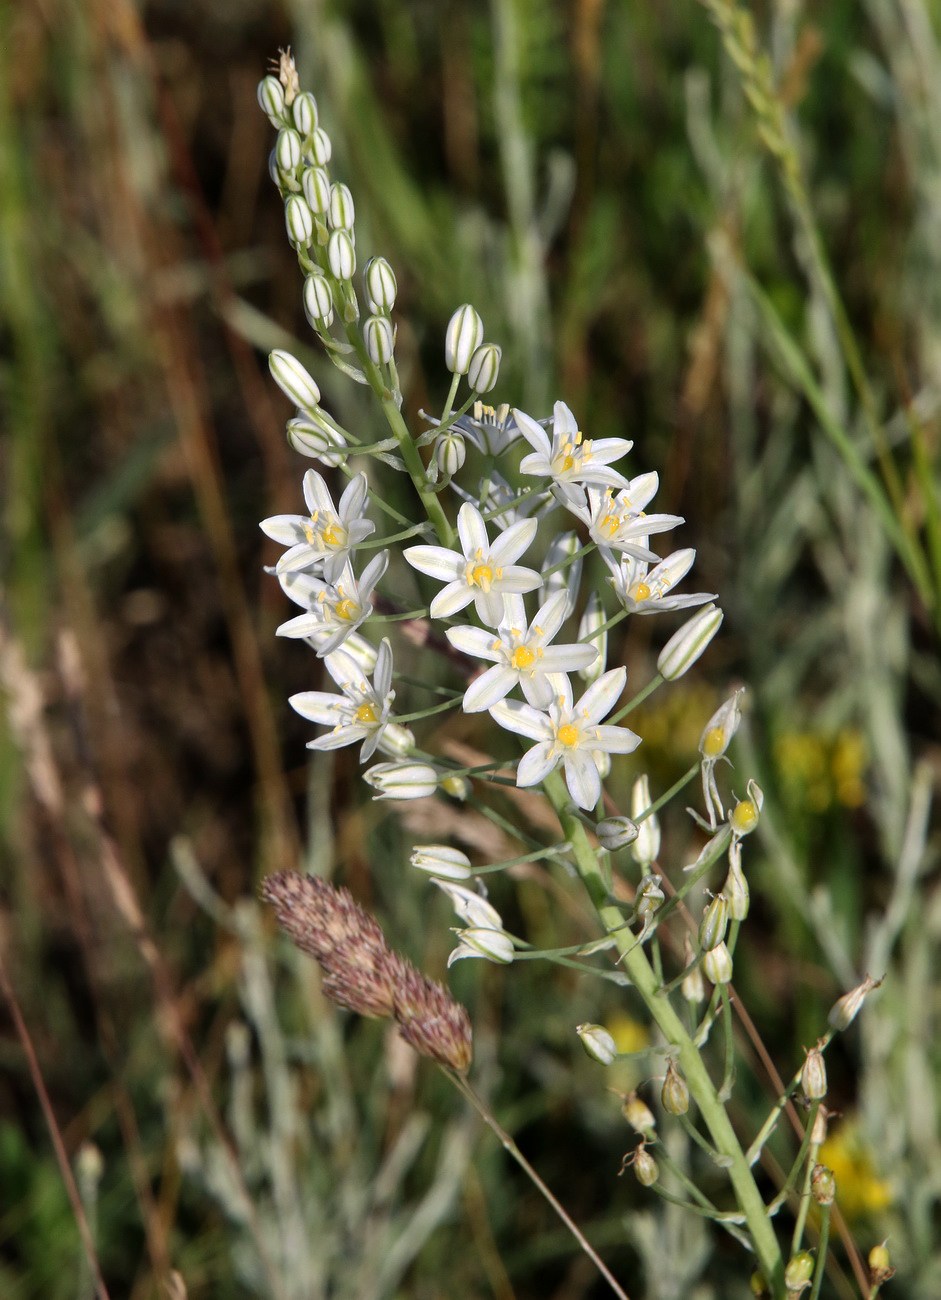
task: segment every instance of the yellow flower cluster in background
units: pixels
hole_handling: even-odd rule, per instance
[[[890,1183],[876,1176],[868,1147],[861,1135],[857,1124],[851,1120],[841,1124],[837,1130],[827,1138],[820,1148],[818,1160],[832,1170],[837,1183],[837,1202],[846,1219],[851,1220],[883,1211],[892,1203],[893,1197]]]
[[[774,750],[776,763],[781,780],[793,797],[813,812],[823,812],[835,804],[850,808],[860,807],[866,800],[864,780],[867,758],[865,742],[861,732],[852,728],[845,728],[833,735],[804,731],[785,732],[776,740]]]

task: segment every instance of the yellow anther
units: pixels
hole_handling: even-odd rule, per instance
[[[348,598],[344,598],[337,602],[334,611],[337,617],[345,621],[354,621],[357,616],[358,609],[354,601]]]
[[[577,726],[573,724],[566,724],[559,728],[557,735],[558,741],[567,747],[573,747],[577,746],[579,739],[579,732]]]
[[[361,724],[371,724],[377,721],[376,711],[372,703],[362,703],[356,710],[354,715],[355,721]]]
[[[717,726],[709,729],[704,736],[702,746],[702,751],[705,757],[714,757],[721,754],[724,750],[725,746],[725,737],[723,728]]]
[[[312,526],[310,523],[305,522],[303,525],[304,534],[308,544],[313,545],[316,539],[316,535]]]
[[[346,531],[342,526],[335,522],[326,526],[322,531],[321,536],[323,544],[330,547],[339,547],[343,546],[346,540]]]
[[[611,537],[616,533],[621,523],[619,515],[609,513],[603,517],[598,528],[608,536]]]
[[[530,668],[535,661],[536,657],[535,653],[526,645],[520,645],[514,650],[511,661],[513,667],[518,670],[524,670]]]

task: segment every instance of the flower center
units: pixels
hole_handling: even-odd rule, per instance
[[[355,721],[361,724],[374,724],[377,720],[376,712],[373,704],[367,702],[358,706],[354,715]]]
[[[564,725],[558,729],[557,736],[558,741],[563,745],[569,748],[573,748],[577,746],[579,739],[579,734],[578,727],[574,724],[569,723]]]
[[[483,562],[473,567],[469,575],[469,584],[472,586],[479,586],[485,593],[489,593],[494,576],[492,568]]]
[[[731,819],[733,831],[739,835],[746,834],[754,828],[758,820],[758,809],[752,800],[746,799],[738,803],[733,811]]]
[[[607,537],[612,537],[617,531],[621,523],[620,517],[616,514],[608,513],[600,520],[599,528]]]
[[[723,728],[716,726],[708,730],[704,736],[703,745],[703,752],[706,757],[715,757],[723,752],[725,745]]]
[[[347,539],[347,534],[346,530],[339,522],[335,520],[323,528],[321,534],[322,541],[325,546],[338,549],[343,547],[346,543]]]
[[[650,599],[652,594],[651,588],[644,581],[637,581],[629,591],[628,594],[633,601],[640,602]]]
[[[343,598],[336,603],[334,610],[337,617],[345,621],[354,621],[357,616],[358,610],[354,601],[349,598]]]
[[[536,657],[535,653],[526,645],[520,645],[514,651],[511,660],[512,667],[518,670],[524,670],[530,668],[535,661]]]

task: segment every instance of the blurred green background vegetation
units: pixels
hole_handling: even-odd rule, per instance
[[[888,976],[878,998],[828,1055],[840,1202],[861,1251],[889,1235],[899,1297],[941,1295],[937,833],[930,815],[940,762],[938,443],[941,402],[941,75],[937,5],[916,0],[782,0],[755,8],[756,40],[769,56],[777,98],[769,107],[701,4],[491,2],[128,3],[124,0],[9,0],[0,8],[1,662],[7,717],[1,732],[0,1294],[7,1300],[57,1300],[95,1294],[35,1086],[39,1075],[76,1172],[111,1296],[160,1297],[174,1268],[192,1297],[573,1297],[603,1294],[591,1268],[441,1078],[370,1023],[353,1023],[320,999],[316,973],[277,947],[254,899],[262,874],[306,863],[348,884],[421,968],[440,976],[450,944],[448,908],[407,865],[408,837],[454,836],[492,858],[511,855],[465,808],[398,813],[368,802],[352,752],[306,762],[309,729],[285,704],[290,692],[320,685],[313,655],[272,635],[285,613],[257,520],[298,506],[302,465],[283,441],[286,404],[266,375],[265,351],[287,345],[306,361],[345,425],[376,417],[311,345],[267,158],[273,139],[254,92],[277,48],[291,44],[357,204],[361,258],[382,253],[397,270],[398,357],[412,428],[443,402],[442,331],[455,306],[472,300],[505,355],[496,397],[543,416],[561,396],[591,435],[634,438],[633,464],[661,473],[658,507],[687,517],[680,544],[698,547],[696,589],[718,591],[727,622],[699,671],[633,719],[656,794],[691,764],[704,720],[737,683],[749,688],[734,782],[758,776],[768,799],[761,830],[745,853],[754,906],[736,956],[736,985],[782,1075],[789,1078],[823,1027],[828,1006],[866,972]],[[646,1041],[626,995],[587,987],[559,967],[461,965],[450,983],[473,1010],[481,1090],[635,1297],[746,1295],[742,1251],[616,1174],[633,1138],[608,1087],[627,1092],[640,1077],[583,1060],[573,1025],[605,1019],[628,1044]],[[496,886],[507,924],[540,945],[586,937],[565,881],[534,871]],[[641,685],[663,636],[656,620],[635,620],[613,649]],[[765,1075],[742,1068],[732,1119],[750,1132],[775,1095]],[[665,824],[664,869],[675,872],[698,850],[679,808]],[[768,143],[780,112],[804,181]],[[852,1295],[850,1253],[840,1245],[828,1287]],[[448,723],[438,741],[486,744],[468,720]]]

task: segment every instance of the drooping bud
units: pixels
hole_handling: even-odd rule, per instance
[[[279,131],[275,147],[275,154],[278,167],[283,174],[293,177],[295,172],[301,161],[302,151],[301,139],[296,131],[288,127]]]
[[[658,656],[657,669],[666,680],[674,680],[684,675],[703,653],[718,631],[724,616],[722,611],[713,604],[707,604],[671,637]]]
[[[729,920],[742,921],[747,917],[750,904],[750,891],[741,866],[741,846],[739,840],[733,839],[729,851],[729,872],[721,894],[728,900]]]
[[[412,866],[446,879],[459,880],[471,878],[472,874],[470,859],[461,851],[444,845],[430,844],[417,846],[413,849],[410,860]]]
[[[728,747],[740,724],[741,716],[739,705],[739,697],[745,692],[743,687],[734,692],[732,696],[723,703],[710,719],[703,732],[699,744],[699,752],[706,761],[713,761],[725,754]]]
[[[512,941],[504,931],[492,929],[488,927],[471,927],[457,931],[460,944],[450,953],[447,964],[449,967],[459,960],[471,958],[482,958],[498,964],[509,964],[513,962],[514,952]]]
[[[354,225],[355,209],[351,192],[346,184],[336,183],[331,186],[329,209],[329,222],[336,229],[352,230]]]
[[[651,804],[649,781],[647,774],[642,774],[636,778],[632,788],[631,801],[631,818],[637,822],[639,830],[638,836],[631,848],[631,855],[638,864],[645,868],[655,862],[659,856],[660,848],[660,825],[656,813],[650,813],[641,819],[641,814],[645,813]]]
[[[393,308],[397,292],[397,281],[393,270],[387,259],[380,257],[374,257],[367,263],[364,273],[364,286],[370,309],[374,314],[390,314]]]
[[[811,1174],[811,1192],[815,1201],[821,1205],[827,1206],[832,1204],[836,1195],[836,1181],[833,1171],[826,1166],[818,1163],[814,1167]]]
[[[763,791],[753,779],[748,782],[746,799],[739,801],[733,810],[730,817],[730,824],[734,838],[740,838],[754,830],[758,823],[763,805]]]
[[[627,817],[606,818],[595,826],[595,833],[602,847],[609,852],[615,852],[630,845],[637,839],[639,832],[639,826]]]
[[[301,179],[302,189],[306,200],[313,213],[322,216],[326,214],[330,200],[331,186],[327,172],[321,167],[306,167],[302,173]]]
[[[404,800],[428,797],[434,793],[438,783],[438,775],[435,769],[429,765],[415,762],[400,762],[375,765],[364,772],[364,779],[379,792],[373,796],[374,800]]]
[[[589,1023],[584,1023],[576,1026],[576,1031],[588,1056],[604,1066],[610,1065],[618,1056],[617,1044],[611,1034],[601,1025]]]
[[[268,118],[272,126],[279,128],[285,124],[286,115],[284,91],[278,79],[273,76],[266,76],[258,85],[257,93],[258,103]]]
[[[789,1295],[794,1296],[798,1295],[811,1285],[813,1277],[815,1263],[813,1254],[808,1251],[803,1251],[791,1257],[786,1266],[784,1278]]]
[[[346,459],[346,441],[338,431],[316,419],[316,412],[308,416],[294,417],[287,422],[286,429],[288,443],[297,451],[306,457],[318,459],[327,466],[336,467]]]
[[[315,410],[320,402],[320,390],[313,378],[295,357],[282,349],[275,349],[269,355],[269,369],[275,381],[289,399],[302,410]]]
[[[434,453],[436,462],[441,472],[449,478],[458,473],[465,462],[466,456],[466,448],[465,441],[461,434],[450,428],[435,441]]]
[[[318,113],[315,97],[309,92],[302,92],[296,96],[291,107],[294,124],[300,135],[305,138],[311,136],[318,124]]]
[[[712,897],[705,910],[699,926],[699,942],[702,949],[706,952],[713,950],[724,940],[728,924],[728,902],[722,893]]]
[[[334,229],[329,238],[327,248],[327,256],[331,272],[338,281],[350,281],[355,273],[356,265],[356,258],[354,242],[349,232],[344,229]]]
[[[578,670],[578,676],[589,685],[595,681],[605,672],[607,665],[607,631],[596,632],[606,621],[606,613],[598,592],[593,590],[589,595],[584,612],[580,621],[576,640],[580,642],[587,642],[597,647],[598,654],[594,662]]]
[[[881,986],[882,980],[875,980],[867,975],[862,983],[839,999],[830,1010],[828,1017],[828,1022],[834,1029],[841,1031],[847,1028],[855,1018],[869,993]]]
[[[308,247],[313,237],[313,215],[305,199],[299,195],[291,194],[285,202],[285,222],[288,238],[293,247],[303,249]]]
[[[490,343],[477,347],[471,358],[467,373],[468,383],[473,391],[480,394],[490,392],[495,386],[498,380],[502,355],[502,350],[498,345]]]
[[[365,348],[370,360],[376,365],[386,365],[392,360],[394,353],[394,343],[395,339],[394,328],[390,320],[384,316],[368,316],[364,322],[362,329]]]
[[[656,1121],[653,1113],[644,1101],[634,1091],[624,1099],[621,1112],[635,1130],[644,1135],[651,1135],[655,1131]]]
[[[818,1101],[824,1098],[827,1092],[827,1077],[823,1054],[817,1046],[806,1053],[805,1060],[802,1068],[800,1081],[803,1094],[808,1101]]]
[[[725,942],[721,942],[716,947],[705,953],[702,964],[702,968],[706,978],[714,985],[719,986],[730,983],[733,973],[733,963],[731,955]]]
[[[310,274],[305,278],[303,290],[303,303],[306,316],[312,327],[316,329],[329,329],[334,317],[332,289],[324,272],[317,271]]]
[[[687,1113],[689,1106],[689,1091],[685,1081],[680,1074],[674,1062],[670,1060],[667,1067],[667,1071],[661,1091],[661,1101],[664,1108],[668,1113],[677,1116]]]
[[[665,900],[665,895],[659,880],[655,875],[645,875],[640,882],[635,897],[635,910],[637,915],[645,921],[653,916]]]
[[[684,999],[692,1005],[700,1004],[705,998],[705,987],[701,964],[693,965],[694,957],[692,945],[688,935],[684,939],[685,961],[686,967],[690,968],[681,983],[681,991]]]
[[[895,1270],[891,1267],[889,1254],[886,1241],[870,1249],[868,1260],[871,1285],[875,1288],[881,1287],[884,1282],[890,1280],[894,1275]]]
[[[468,778],[462,775],[449,774],[440,781],[441,789],[451,797],[462,802],[466,800],[471,792],[471,786]]]
[[[503,928],[500,915],[481,893],[448,879],[433,877],[431,883],[436,885],[449,896],[457,916],[468,925],[472,927],[487,928],[499,931]]]
[[[471,304],[465,304],[452,315],[447,328],[445,343],[445,358],[446,368],[453,374],[466,374],[473,354],[483,340],[483,321]]]

